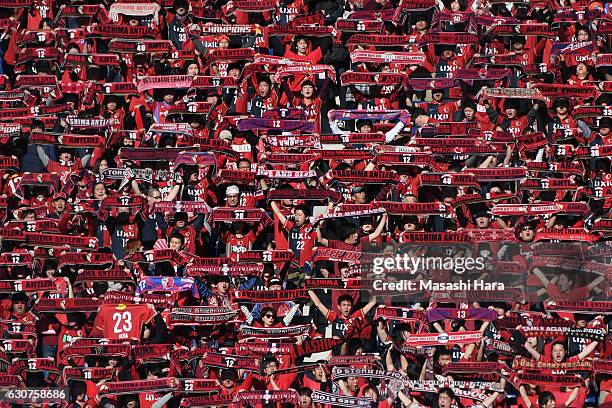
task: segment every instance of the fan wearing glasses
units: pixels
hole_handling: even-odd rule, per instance
[[[254,327],[283,327],[282,323],[278,320],[276,311],[271,307],[264,307],[261,311],[260,317],[254,322]]]

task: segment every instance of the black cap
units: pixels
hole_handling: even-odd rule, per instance
[[[520,107],[520,102],[515,99],[506,99],[504,102],[504,109],[513,109],[518,110]]]
[[[221,379],[222,381],[227,380],[237,381],[238,377],[238,372],[233,368],[227,368],[222,370],[221,375]]]
[[[599,128],[606,128],[611,129],[612,127],[612,119],[609,117],[604,117],[599,120]]]
[[[373,124],[371,120],[367,119],[358,119],[356,122],[356,129],[359,130],[362,126],[367,125],[368,125],[372,126]]]
[[[488,211],[479,211],[474,214],[474,219],[478,218],[483,217],[491,218],[491,216]]]
[[[22,301],[23,302],[28,302],[29,300],[29,298],[26,293],[22,292],[16,292],[12,294],[11,299],[11,300],[13,303]]]
[[[187,11],[189,8],[189,4],[188,0],[174,0],[172,8],[176,11],[177,9],[182,8],[186,9]]]
[[[553,109],[555,109],[559,107],[564,107],[569,108],[570,106],[570,101],[566,98],[562,97],[556,99],[553,104]]]

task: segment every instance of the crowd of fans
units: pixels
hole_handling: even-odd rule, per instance
[[[610,97],[612,90],[612,21],[606,0],[298,0],[160,1],[0,0],[0,345],[0,407],[140,408],[185,407],[574,407],[612,407],[611,313],[612,147]],[[382,261],[404,257],[424,263],[408,271]],[[433,258],[450,261],[454,268],[424,262]],[[401,285],[406,279],[419,283],[416,288]],[[466,257],[483,261],[468,266]],[[481,287],[460,286],[478,280]]]

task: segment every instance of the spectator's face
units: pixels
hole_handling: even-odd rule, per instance
[[[444,366],[451,363],[452,362],[452,358],[451,356],[447,354],[442,354],[444,355],[440,355],[438,359],[438,363],[440,366]]]
[[[577,75],[582,76],[586,76],[588,72],[588,70],[587,66],[583,63],[579,63],[576,67],[576,71]]]
[[[450,5],[451,11],[456,12],[460,11],[461,7],[458,1],[454,0]]]
[[[464,113],[467,120],[470,121],[474,120],[475,114],[475,110],[469,107],[465,107],[467,108],[464,108]]]
[[[171,104],[174,103],[174,95],[172,94],[168,94],[164,95],[163,99],[167,104]]]
[[[444,393],[443,393],[439,395],[438,400],[438,404],[439,408],[450,408],[452,404],[452,400],[450,396]]]
[[[557,114],[560,115],[564,116],[567,115],[568,111],[568,108],[565,106],[558,106],[556,109]]]
[[[523,226],[521,229],[520,236],[521,240],[525,242],[532,242],[535,236],[535,232],[531,226]]]
[[[229,46],[229,42],[225,39],[221,39],[223,40],[219,41],[219,48],[222,49],[227,49]]]
[[[561,292],[565,292],[571,289],[572,285],[573,282],[564,274],[560,274],[557,282],[557,286],[558,286]]]
[[[549,400],[541,407],[544,408],[555,408],[556,406],[556,402],[553,400]]]
[[[578,42],[584,42],[589,40],[589,36],[588,32],[582,29],[580,30],[579,30],[576,37],[577,37]]]
[[[231,194],[226,197],[227,205],[231,207],[235,207],[238,206],[239,195],[237,194]]]
[[[306,40],[302,39],[301,39],[297,42],[296,46],[297,46],[298,53],[303,54],[305,54],[307,51],[308,47],[308,43]]]
[[[238,170],[243,171],[249,171],[251,170],[251,166],[249,162],[245,161],[241,161],[238,165]]]
[[[426,30],[428,26],[428,25],[427,21],[423,20],[420,20],[415,23],[415,28],[420,31]]]
[[[109,166],[107,160],[101,160],[99,166],[99,171],[100,173],[109,168]]]
[[[432,94],[433,100],[440,102],[443,98],[443,93],[441,92],[436,91],[436,92]]]
[[[72,155],[71,154],[67,152],[64,152],[59,155],[60,160],[66,162],[71,161],[72,157]]]
[[[515,51],[521,51],[525,48],[524,47],[525,44],[521,42],[514,42],[513,47]]]
[[[126,408],[137,408],[137,406],[138,406],[136,401],[130,401],[126,404]]]
[[[428,116],[421,114],[415,118],[415,124],[418,126],[424,126],[427,124],[428,120]]]
[[[234,380],[230,379],[224,379],[222,382],[223,386],[230,389],[234,387],[235,385],[235,384]]]
[[[356,377],[348,377],[347,380],[347,385],[350,391],[354,392],[358,390],[358,378]]]
[[[263,81],[259,83],[258,88],[259,96],[264,98],[268,96],[270,92],[270,85],[266,82]]]
[[[107,103],[107,109],[110,111],[115,111],[117,109],[117,105],[115,101],[111,101]]]
[[[96,199],[101,200],[105,198],[106,197],[106,193],[104,185],[100,184],[97,184],[94,188],[94,196]]]
[[[313,407],[312,398],[306,395],[302,395],[299,397],[298,406],[300,408],[311,408]]]
[[[177,220],[175,224],[177,228],[181,229],[185,227],[186,223],[185,221],[181,220],[178,221]]]
[[[301,210],[297,210],[294,215],[295,215],[296,226],[301,226],[305,224],[307,218],[303,211]]]
[[[313,86],[309,85],[304,85],[302,88],[302,95],[307,98],[309,98],[313,96],[314,90]]]
[[[489,225],[489,218],[487,217],[482,216],[476,218],[476,223],[478,228],[487,228]]]
[[[18,301],[13,302],[13,309],[15,313],[15,314],[20,315],[24,314],[26,311],[26,301],[20,300]]]
[[[197,75],[199,72],[199,68],[197,64],[193,63],[187,67],[187,74],[193,76]]]
[[[442,54],[443,59],[448,60],[452,59],[454,56],[454,52],[451,50],[444,50]]]
[[[161,194],[159,191],[155,190],[154,189],[147,197],[147,198],[149,205],[153,205],[158,202],[161,201]]]
[[[352,308],[352,302],[351,302],[347,300],[343,300],[340,304],[339,307],[341,314],[346,317],[349,316]]]
[[[265,326],[269,326],[268,327],[273,325],[275,317],[272,311],[268,311],[263,315],[262,316],[262,320]]]
[[[139,24],[139,23],[138,19],[133,18],[129,20],[129,25],[132,26],[138,26]]]
[[[417,230],[416,229],[416,225],[413,223],[408,223],[404,224],[404,231],[408,232]]]
[[[176,9],[176,14],[180,16],[184,16],[187,12],[187,9],[183,8],[185,7],[181,7]]]
[[[237,79],[240,75],[240,70],[237,68],[233,68],[228,71],[228,75]]]
[[[277,362],[273,361],[271,362],[270,362],[266,365],[265,370],[266,375],[272,375],[278,368]]]
[[[362,133],[370,133],[372,130],[372,126],[369,124],[364,124],[359,127],[359,132]]]
[[[171,237],[169,244],[168,243],[169,248],[178,251],[180,251],[182,248],[181,240],[175,237],[173,237],[172,239]]]
[[[604,127],[599,129],[599,132],[601,136],[607,136],[610,132],[610,128],[606,127]]]
[[[62,199],[57,199],[59,200],[55,200],[53,204],[56,212],[60,213],[66,210],[66,201]]]
[[[553,347],[551,352],[553,361],[557,363],[560,363],[564,361],[566,353],[565,348],[562,344],[555,344]]]
[[[517,115],[517,110],[513,108],[509,108],[507,109],[506,110],[506,116],[510,119],[512,119],[516,117]]]
[[[357,243],[358,239],[358,233],[356,232],[352,234],[344,241],[347,243],[351,245],[353,245]]]
[[[537,337],[528,337],[527,340],[529,344],[533,347],[535,347],[537,344]]]
[[[35,221],[36,219],[36,215],[33,213],[29,213],[25,216],[24,221]]]
[[[363,191],[361,191],[354,194],[353,195],[353,199],[355,203],[360,204],[365,204],[366,202],[366,193]]]
[[[588,323],[584,318],[579,318],[581,319],[576,320],[576,326],[579,328],[586,328],[586,327]]]
[[[229,289],[229,283],[224,281],[225,282],[219,282],[215,285],[218,292],[222,293],[226,293]]]
[[[216,95],[210,95],[206,97],[206,102],[212,104],[212,105],[216,105],[218,101],[218,96]]]

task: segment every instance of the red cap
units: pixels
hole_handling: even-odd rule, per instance
[[[65,193],[61,192],[55,194],[53,198],[54,202],[56,200],[62,199],[67,201],[67,197]]]

